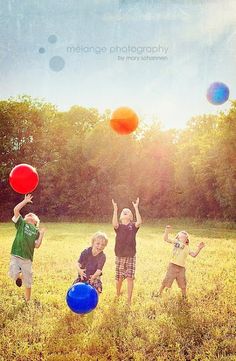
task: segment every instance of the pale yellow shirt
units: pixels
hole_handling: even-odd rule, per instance
[[[186,259],[189,254],[190,250],[189,246],[178,240],[175,240],[172,242],[173,246],[173,250],[172,257],[170,262],[179,266],[184,267],[185,267],[185,263]]]

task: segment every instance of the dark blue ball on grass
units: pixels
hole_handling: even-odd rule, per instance
[[[228,86],[221,82],[213,82],[209,87],[207,91],[207,98],[209,102],[215,105],[220,105],[224,103],[228,100],[229,96],[229,90]]]
[[[95,309],[98,303],[98,296],[97,292],[94,287],[86,283],[79,282],[71,286],[68,291],[66,297],[66,301],[69,308],[74,312],[79,314],[83,314],[88,313]]]

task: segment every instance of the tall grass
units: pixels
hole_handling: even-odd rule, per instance
[[[122,360],[173,361],[196,360],[200,361],[211,360],[232,361],[236,359],[236,231],[221,225],[200,224],[175,220],[175,232],[184,228],[191,234],[191,248],[194,249],[200,240],[204,241],[206,246],[196,259],[187,259],[188,303],[183,303],[176,285],[160,299],[151,298],[152,291],[158,288],[167,268],[171,252],[171,245],[162,242],[163,222],[143,226],[137,234],[137,271],[132,305],[129,309],[126,304],[126,283],[123,294],[118,301],[115,296],[114,267],[114,233],[110,224],[46,223],[47,233],[41,248],[35,250],[34,267],[34,282],[31,302],[27,306],[23,299],[23,289],[18,289],[8,277],[9,254],[15,230],[13,225],[0,223],[0,284],[1,288],[0,309],[0,360],[34,361],[38,360],[59,361]],[[108,258],[103,273],[103,282],[104,290],[95,311],[81,318],[69,310],[65,301],[66,292],[76,276],[75,262],[83,249],[90,245],[90,236],[97,230],[105,231],[109,237],[109,242],[105,252]]]

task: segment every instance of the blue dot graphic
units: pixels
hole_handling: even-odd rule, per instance
[[[39,53],[42,54],[46,52],[45,48],[41,47],[40,49],[39,47]]]
[[[50,35],[48,38],[48,42],[52,44],[56,43],[57,41],[57,36],[55,35]]]
[[[59,56],[55,56],[50,59],[49,66],[51,69],[52,70],[57,72],[61,71],[64,67],[65,66],[65,62],[63,58]]]

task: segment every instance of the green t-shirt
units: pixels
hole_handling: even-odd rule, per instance
[[[33,257],[35,245],[35,241],[37,240],[39,236],[39,232],[35,226],[31,224],[26,223],[22,217],[21,215],[17,218],[13,217],[13,219],[12,219],[15,224],[17,231],[14,241],[12,245],[11,254],[25,259],[29,259],[33,262]]]

